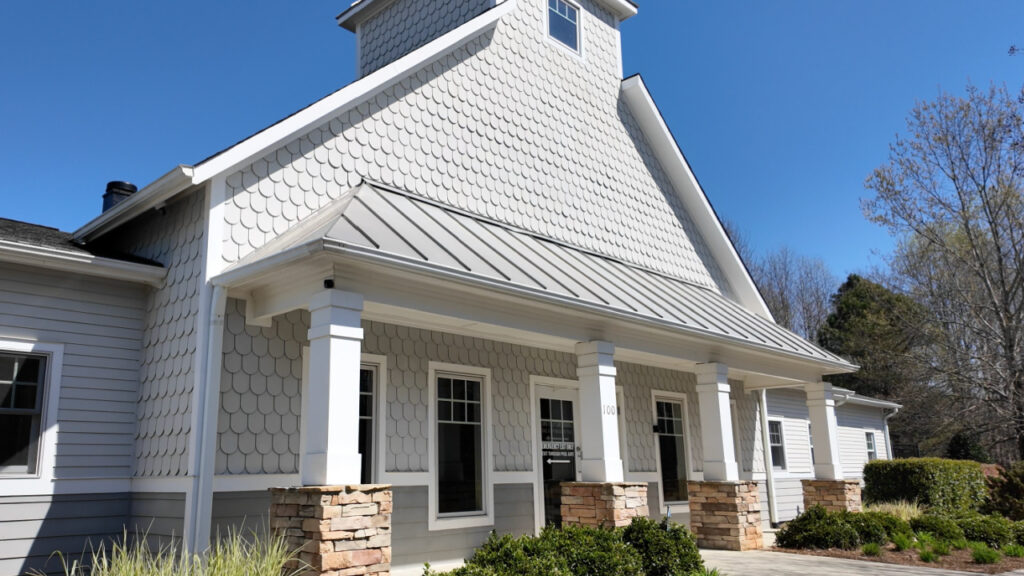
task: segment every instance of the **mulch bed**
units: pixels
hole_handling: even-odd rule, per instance
[[[986,565],[973,563],[971,550],[952,550],[949,556],[939,556],[937,562],[929,563],[919,560],[917,549],[910,549],[899,552],[895,551],[892,545],[883,548],[882,555],[877,557],[866,556],[859,550],[841,550],[837,549],[821,550],[803,550],[775,548],[771,551],[808,555],[831,557],[903,565],[992,574],[996,574],[1024,569],[1024,558],[1014,558],[1004,557],[999,563]]]

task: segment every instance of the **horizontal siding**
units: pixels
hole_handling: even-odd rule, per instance
[[[784,522],[792,519],[804,510],[802,482],[800,478],[775,478],[775,485],[776,503],[779,522]]]
[[[245,492],[218,492],[213,495],[211,535],[223,537],[229,535],[233,530],[238,531],[245,537],[255,533],[263,533],[269,526],[270,495],[268,490]]]
[[[81,553],[121,535],[131,507],[131,494],[112,494],[38,496],[28,497],[0,497],[0,574],[13,576],[32,570],[61,573],[59,560],[49,556],[59,550],[71,560],[76,559]]]
[[[126,477],[131,476],[142,337],[145,309],[145,288],[131,284],[53,272],[18,265],[0,264],[0,336],[64,345],[60,401],[58,411],[59,430],[55,478]]]
[[[836,408],[840,457],[840,461],[844,475],[848,478],[860,478],[863,474],[863,467],[867,460],[866,432],[874,432],[876,449],[879,459],[888,459],[884,433],[884,417],[882,409],[865,406],[844,404]]]
[[[495,511],[495,525],[475,528],[434,531],[427,531],[427,487],[393,487],[394,501],[392,520],[392,565],[399,568],[421,567],[424,562],[439,563],[464,559],[470,556],[475,548],[485,541],[492,530],[500,534],[532,534],[534,530],[533,486],[529,484],[494,485]]]
[[[783,424],[786,464],[785,473],[805,477],[813,474],[810,441],[808,433],[809,415],[806,403],[806,396],[803,391],[795,390],[769,390],[767,394],[767,409],[769,420],[781,420]]]
[[[184,530],[185,497],[183,493],[135,493],[132,499],[129,521],[127,527],[129,534],[143,535],[148,537],[152,544],[157,545],[180,541]]]

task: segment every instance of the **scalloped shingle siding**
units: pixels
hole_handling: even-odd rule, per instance
[[[188,439],[190,432],[190,405],[194,382],[193,364],[196,345],[199,291],[203,275],[204,232],[206,213],[203,192],[196,192],[166,207],[164,214],[153,212],[138,218],[117,235],[119,244],[127,252],[159,262],[168,270],[164,286],[150,291],[147,302],[137,415],[138,427],[135,445],[135,476],[182,476],[188,472]]]
[[[577,246],[650,268],[713,289],[728,290],[705,247],[625,104],[621,102],[617,41],[610,14],[584,1],[584,61],[545,38],[544,0],[521,0],[518,7],[496,27],[382,91],[375,97],[325,123],[228,177],[223,256],[227,264],[238,261],[355,185],[362,176]]]
[[[652,390],[687,394],[687,413],[689,440],[688,447],[691,451],[690,460],[698,472],[702,467],[702,446],[700,442],[700,420],[696,392],[696,376],[689,373],[629,363],[616,362],[616,384],[623,387],[624,394],[627,448],[629,460],[628,470],[632,472],[657,472],[656,436],[651,433],[652,418]]]
[[[438,2],[434,0],[396,0],[385,10],[363,23],[359,34],[361,66],[360,75],[366,75],[433,40],[483,12],[490,6],[490,0],[465,0],[458,2]]]

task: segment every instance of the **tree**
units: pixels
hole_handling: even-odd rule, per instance
[[[865,184],[875,195],[863,204],[866,215],[901,239],[890,263],[902,291],[926,308],[934,335],[929,357],[923,360],[933,385],[942,387],[957,401],[958,415],[971,422],[990,448],[999,448],[1004,462],[1024,458],[1024,198],[1021,178],[1024,174],[1024,100],[1011,97],[1005,88],[991,87],[986,91],[969,86],[964,97],[942,92],[935,101],[919,103],[907,119],[907,133],[890,146],[889,161],[874,171]]]
[[[830,310],[830,296],[837,281],[821,259],[796,255],[784,246],[751,263],[751,270],[755,283],[777,323],[810,340],[815,339]]]

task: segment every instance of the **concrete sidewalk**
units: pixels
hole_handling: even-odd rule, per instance
[[[937,569],[815,556],[762,551],[737,552],[713,550],[700,550],[706,567],[718,569],[723,576],[816,576],[820,575],[841,576],[979,576],[975,573]]]

